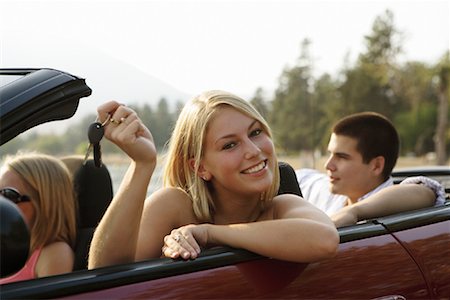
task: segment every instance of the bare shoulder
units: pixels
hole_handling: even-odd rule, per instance
[[[181,188],[171,187],[165,187],[157,190],[148,198],[151,199],[157,199],[155,200],[161,199],[165,199],[167,200],[172,199],[176,200],[187,199],[191,200],[190,199],[189,195],[183,190]]]
[[[303,217],[309,217],[317,215],[321,216],[325,215],[321,210],[317,208],[312,204],[305,200],[301,197],[297,195],[291,194],[282,194],[274,197],[273,201],[274,215],[277,218]]]
[[[72,249],[67,243],[62,241],[57,241],[59,242],[54,242],[47,245],[42,249],[41,256],[44,255],[48,255],[53,256],[51,255],[60,256],[64,256],[68,255],[68,256],[72,255],[73,257],[73,253],[74,253]]]
[[[167,188],[162,188],[154,192],[150,197],[146,199],[145,204],[147,207],[148,205],[155,206],[160,206],[167,207],[172,209],[177,208],[183,208],[190,207],[192,210],[192,202],[190,196],[186,192],[181,189],[172,187],[165,187]]]
[[[282,194],[274,197],[273,201],[274,205],[274,207],[278,208],[287,207],[301,207],[306,206],[306,207],[310,205],[310,203],[309,203],[301,197],[297,195],[293,194]]]
[[[177,220],[182,223],[189,222],[194,222],[194,217],[192,201],[189,195],[181,189],[172,187],[165,188],[162,188],[156,191],[145,201],[143,218],[146,219],[150,216],[165,216],[165,220]],[[179,224],[173,224],[173,226],[177,226]]]
[[[62,241],[58,241],[49,244],[43,247],[42,251],[37,263],[36,268],[36,272],[39,277],[65,273],[72,271],[74,260],[74,253],[71,247],[67,243]]]

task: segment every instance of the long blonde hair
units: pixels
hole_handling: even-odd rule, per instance
[[[176,187],[182,189],[192,198],[194,213],[199,221],[206,222],[212,222],[214,211],[214,201],[208,187],[208,183],[200,179],[197,173],[202,158],[204,154],[204,144],[208,125],[217,110],[224,106],[230,106],[242,113],[260,122],[270,138],[272,138],[272,134],[268,125],[264,119],[250,103],[234,95],[224,91],[212,90],[203,93],[193,99],[185,105],[180,114],[174,128],[169,144],[163,178],[163,182],[164,186]],[[278,164],[274,154],[274,180],[270,188],[261,195],[261,210],[264,210],[276,194],[279,186],[279,175]],[[195,162],[194,171],[190,166],[188,161],[193,158]]]
[[[67,168],[60,160],[44,154],[34,153],[21,153],[14,156],[7,157],[4,162],[4,166],[20,175],[24,181],[33,191],[31,198],[31,202],[35,210],[35,220],[30,229],[31,236],[30,251],[33,251],[52,242],[63,241],[67,243],[74,249],[76,237],[76,206],[75,197],[71,175]]]

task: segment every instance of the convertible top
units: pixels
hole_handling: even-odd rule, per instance
[[[74,115],[78,107],[79,99],[90,95],[92,91],[86,84],[84,79],[69,74],[64,72],[52,69],[0,69],[0,75],[23,76],[19,79],[8,83],[0,88],[0,117],[1,121],[0,146],[26,130],[35,126],[49,121],[67,119]]]

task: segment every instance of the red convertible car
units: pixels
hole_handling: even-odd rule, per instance
[[[217,247],[204,251],[198,259],[186,261],[164,258],[95,269],[86,270],[87,250],[93,230],[112,197],[111,181],[106,167],[98,169],[90,163],[80,167],[75,175],[79,201],[80,217],[75,269],[72,273],[1,285],[0,290],[0,299],[60,298],[73,299],[130,299],[134,298],[197,299],[410,299],[450,299],[450,203],[448,199],[450,180],[450,167],[433,167],[397,170],[393,174],[395,181],[411,175],[426,175],[439,181],[446,187],[447,201],[444,205],[364,221],[352,226],[339,228],[340,242],[338,253],[334,258],[317,263],[295,263],[276,260],[239,249]],[[81,78],[54,69],[0,69],[0,75],[16,75],[17,79],[1,87],[0,93],[1,141],[2,145],[24,131],[41,123],[68,118],[75,114],[79,101],[90,101],[82,98],[89,96],[92,91]],[[27,233],[22,230],[12,234],[13,220],[20,227],[14,209],[3,210],[2,203],[2,277],[8,261],[13,261],[16,268],[23,264],[23,248],[27,247]],[[295,176],[288,165],[281,164],[283,185],[280,192],[299,193]],[[12,243],[13,237],[25,240],[14,249]]]

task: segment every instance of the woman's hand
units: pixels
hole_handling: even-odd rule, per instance
[[[156,148],[151,133],[145,126],[134,111],[130,108],[115,101],[110,101],[98,107],[98,120],[103,123],[109,116],[109,120],[105,126],[105,137],[121,148],[133,161],[138,162],[156,164]]]
[[[180,257],[186,260],[189,259],[193,259],[197,258],[201,251],[201,246],[206,246],[208,238],[208,224],[202,224],[200,225],[188,225],[172,230],[171,234],[164,237],[164,245],[162,248],[162,255],[166,257],[172,258],[176,258]]]

